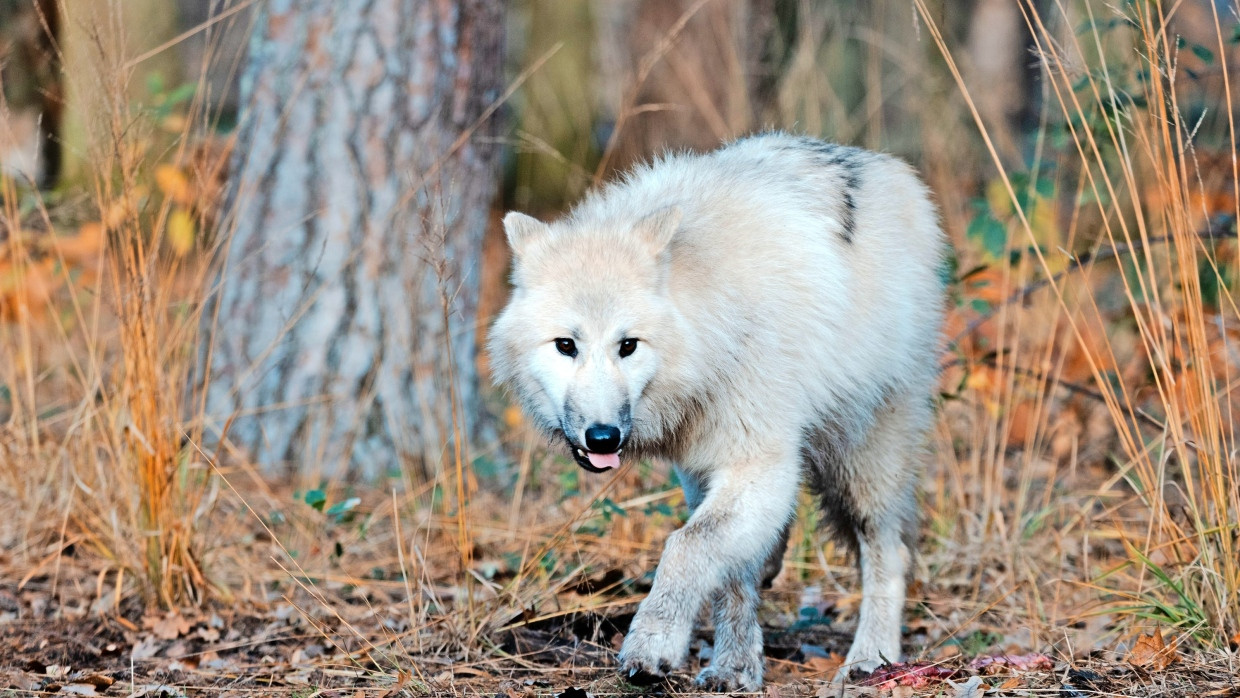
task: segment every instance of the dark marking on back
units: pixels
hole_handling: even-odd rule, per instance
[[[845,188],[843,194],[843,209],[841,238],[847,243],[852,243],[855,231],[855,204],[853,192],[859,187],[856,174],[851,171],[845,177]]]
[[[856,231],[856,195],[860,188],[860,169],[869,156],[867,152],[859,148],[831,143],[808,137],[795,138],[796,150],[810,151],[822,165],[838,169],[842,180],[841,203],[839,214],[841,223],[840,238],[847,243],[853,243]]]

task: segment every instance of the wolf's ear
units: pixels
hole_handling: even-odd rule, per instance
[[[655,254],[661,254],[667,247],[678,228],[682,219],[682,213],[680,208],[676,206],[669,206],[649,214],[637,222],[634,228],[635,233],[642,237],[650,246]]]
[[[530,216],[512,210],[502,220],[508,243],[515,257],[520,258],[533,241],[547,234],[548,226],[542,222]]]

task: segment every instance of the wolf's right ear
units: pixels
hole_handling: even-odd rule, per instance
[[[681,209],[677,206],[668,206],[645,216],[635,224],[634,229],[649,246],[656,255],[662,254],[669,244],[673,236],[678,229],[682,219]]]
[[[529,247],[533,241],[547,234],[549,227],[544,223],[530,216],[512,210],[503,218],[503,224],[509,246],[514,256],[519,259]]]

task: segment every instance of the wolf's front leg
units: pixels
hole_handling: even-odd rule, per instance
[[[725,692],[758,690],[762,683],[764,663],[762,634],[757,615],[759,600],[756,577],[730,578],[715,594],[713,601],[713,618],[715,627],[714,654],[709,665],[699,673],[696,683],[711,690]]]
[[[655,680],[684,664],[695,622],[703,604],[733,580],[745,580],[746,586],[726,591],[731,611],[717,614],[717,635],[745,640],[726,643],[729,649],[712,662],[719,668],[709,678],[712,684],[756,689],[761,683],[761,637],[756,618],[756,581],[768,556],[794,511],[799,474],[795,453],[779,458],[749,461],[712,472],[708,491],[686,525],[669,536],[651,592],[635,616],[620,653],[621,676],[633,680]]]

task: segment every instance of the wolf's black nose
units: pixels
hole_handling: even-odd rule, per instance
[[[621,432],[619,428],[611,425],[595,424],[586,429],[585,436],[586,448],[593,453],[609,454],[615,452],[619,447],[621,439]]]

